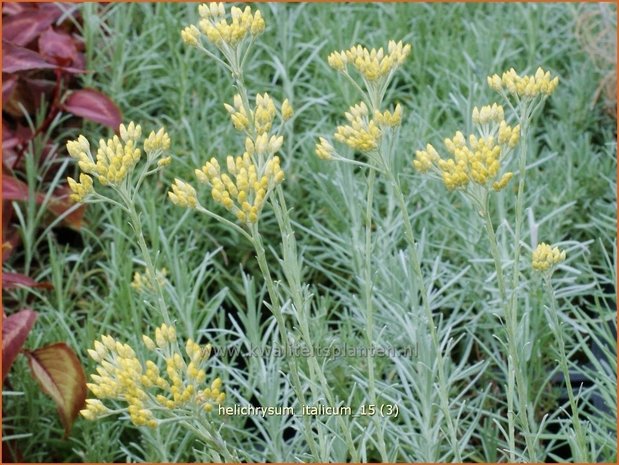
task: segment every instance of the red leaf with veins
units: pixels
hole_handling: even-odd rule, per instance
[[[6,73],[12,73],[20,71],[48,69],[53,69],[58,68],[67,73],[82,73],[83,70],[76,68],[59,66],[49,63],[39,54],[26,48],[18,46],[3,40],[3,52],[2,71]]]
[[[2,378],[3,382],[20,350],[25,342],[30,331],[37,317],[37,313],[29,309],[24,309],[8,317],[3,316],[2,339]]]
[[[60,9],[43,8],[39,9],[30,9],[3,19],[3,24],[2,37],[3,41],[7,41],[20,46],[25,46],[35,39],[39,34],[50,26],[62,13]]]
[[[69,34],[62,32],[58,32],[50,27],[41,34],[38,39],[39,53],[47,60],[55,63],[61,66],[68,66],[73,65],[77,57],[78,52],[73,39]]]
[[[122,116],[120,110],[112,100],[104,94],[93,89],[83,89],[72,92],[70,96],[65,101],[63,107],[67,111],[81,117],[104,125],[112,128],[116,130],[122,121]]]
[[[41,55],[33,51],[13,44],[9,42],[3,41],[3,53],[2,70],[3,72],[12,73],[20,71],[39,69],[52,69],[56,66],[45,61]]]
[[[2,195],[4,200],[17,201],[26,201],[30,198],[27,184],[15,178],[3,173],[2,178]],[[49,199],[46,205],[47,210],[58,216],[64,215],[69,209],[74,208],[75,204],[69,198],[70,191],[65,185],[57,188]],[[84,204],[80,206],[66,216],[62,221],[71,228],[78,230],[81,228],[85,208]],[[45,200],[45,195],[37,192],[35,199],[37,204],[42,204]]]
[[[37,380],[42,390],[53,399],[57,406],[59,415],[65,429],[65,438],[69,433],[73,422],[84,405],[87,393],[86,378],[83,368],[74,351],[66,343],[61,342],[43,347],[31,352],[25,352],[34,378]]]
[[[38,282],[31,278],[25,275],[17,273],[3,271],[2,276],[2,289],[16,289],[22,287],[53,289],[53,285],[49,282]]]

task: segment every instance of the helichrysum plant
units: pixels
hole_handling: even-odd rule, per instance
[[[97,363],[96,374],[92,374],[88,388],[96,398],[86,399],[86,408],[80,412],[85,419],[93,420],[112,415],[125,415],[136,427],[158,428],[165,424],[178,423],[212,447],[228,461],[238,461],[237,457],[231,452],[212,421],[209,414],[215,406],[222,404],[225,399],[221,378],[217,377],[207,383],[206,365],[211,351],[210,344],[202,346],[188,338],[185,344],[178,340],[175,328],[164,323],[156,329],[153,338],[142,335],[143,344],[136,353],[132,347],[106,334],[94,343],[94,347],[88,350],[90,357]]]
[[[228,212],[236,223],[217,213],[197,200],[195,189],[185,181],[176,180],[169,194],[170,200],[179,206],[192,208],[234,228],[253,245],[259,266],[266,283],[270,301],[269,307],[277,322],[280,342],[287,349],[292,335],[283,312],[284,306],[288,306],[304,343],[312,348],[309,316],[306,309],[310,307],[312,295],[300,280],[301,260],[296,251],[296,241],[281,185],[286,176],[280,165],[280,154],[284,140],[283,127],[293,116],[294,110],[288,98],[279,103],[266,93],[258,93],[251,99],[245,83],[244,64],[254,41],[265,29],[265,23],[260,12],[247,7],[243,9],[231,6],[229,15],[221,2],[197,7],[201,18],[198,25],[190,25],[181,32],[182,39],[188,45],[201,50],[231,73],[237,92],[232,101],[224,104],[233,126],[244,138],[243,151],[235,156],[227,156],[224,162],[213,156],[195,171],[197,181],[208,188],[214,203]],[[285,296],[274,281],[259,228],[260,218],[267,203],[271,203],[281,232],[283,274],[288,284]],[[332,407],[336,407],[338,402],[315,355],[307,357],[310,368],[310,393],[314,400],[323,399]],[[305,437],[313,458],[319,462],[326,457],[319,449],[319,444],[326,444],[328,432],[324,425],[318,424],[316,440],[309,417],[302,418]],[[306,404],[306,394],[302,382],[302,370],[292,356],[289,360],[291,374],[290,382],[300,405]],[[351,429],[343,418],[338,416],[337,420],[343,440],[353,460],[358,460],[358,453],[352,439]],[[208,49],[215,47],[216,53]]]
[[[154,357],[142,362],[132,348],[108,335],[95,342],[94,347],[88,351],[91,357],[97,364],[96,370],[98,374],[91,375],[92,382],[87,386],[97,399],[88,399],[86,408],[80,412],[88,419],[93,420],[103,415],[125,413],[136,426],[156,427],[162,419],[178,417],[182,414],[199,416],[201,411],[210,412],[214,405],[223,403],[225,396],[220,378],[214,379],[210,385],[205,384],[206,379],[205,364],[210,354],[211,345],[201,346],[189,338],[183,346],[177,339],[175,328],[164,324],[156,329],[153,339],[143,334],[143,346],[139,354],[151,353]],[[102,400],[110,400],[116,404],[116,408],[106,407]]]
[[[88,352],[97,365],[88,387],[96,398],[88,399],[81,413],[86,419],[92,420],[112,414],[125,414],[134,425],[155,428],[167,423],[178,423],[190,431],[229,461],[238,460],[205,415],[215,406],[224,402],[221,378],[215,378],[210,384],[206,384],[206,362],[210,354],[210,345],[202,347],[189,338],[184,345],[178,341],[164,293],[167,270],[156,268],[142,231],[141,218],[136,206],[140,187],[147,177],[156,173],[172,161],[169,152],[171,141],[163,127],[142,140],[142,126],[131,123],[119,127],[119,135],[99,142],[95,157],[87,139],[83,136],[67,143],[69,153],[78,163],[81,173],[79,182],[69,178],[69,184],[73,192],[72,197],[75,201],[87,203],[109,203],[126,213],[134,231],[145,265],[144,272],[135,271],[131,287],[138,293],[153,296],[159,314],[152,315],[154,321],[163,319],[164,323],[155,330],[154,340],[144,334],[143,345],[136,351],[127,344],[117,341],[110,335],[102,336]],[[189,185],[177,180],[174,200],[179,204],[195,207],[197,203],[195,191]],[[95,191],[93,177],[100,184]]]
[[[365,204],[365,240],[362,260],[364,281],[360,292],[364,295],[366,323],[366,340],[370,347],[375,345],[373,290],[372,242],[373,200],[377,173],[384,174],[388,184],[398,199],[408,247],[410,269],[421,294],[421,305],[424,317],[431,336],[431,347],[423,348],[437,358],[436,371],[430,374],[429,383],[437,383],[441,413],[434,416],[433,407],[426,408],[427,423],[434,423],[439,416],[445,423],[447,439],[456,461],[461,461],[461,447],[455,425],[454,414],[450,409],[448,378],[441,346],[429,301],[428,289],[425,284],[412,225],[399,174],[396,170],[397,142],[403,114],[402,106],[398,103],[390,110],[384,108],[385,94],[396,72],[404,63],[412,49],[411,45],[391,40],[386,49],[369,49],[360,45],[356,45],[347,50],[333,52],[327,57],[328,64],[335,70],[345,76],[358,91],[362,100],[350,107],[344,115],[346,121],[336,128],[333,138],[353,152],[364,154],[364,161],[357,161],[351,156],[343,156],[326,137],[320,137],[315,148],[316,155],[323,160],[334,160],[368,167],[366,206]],[[369,403],[377,403],[380,395],[376,388],[376,377],[373,357],[368,357]],[[384,435],[385,428],[381,425],[379,417],[373,417],[377,433],[377,447],[383,461],[390,461]],[[428,460],[439,460],[436,456]]]
[[[520,259],[526,162],[528,153],[527,142],[532,117],[555,90],[559,80],[548,71],[538,68],[534,75],[519,75],[513,68],[499,76],[495,74],[487,78],[488,86],[498,93],[510,110],[510,118],[506,120],[503,106],[496,103],[479,108],[475,106],[472,116],[475,132],[466,137],[459,131],[451,138],[444,139],[444,150],[448,155],[443,155],[431,144],[416,152],[413,165],[420,173],[431,173],[440,178],[447,189],[461,192],[470,199],[484,220],[495,264],[500,298],[503,305],[503,322],[508,350],[507,358],[508,444],[511,462],[516,459],[516,417],[525,440],[527,457],[533,461],[538,460],[539,454],[536,426],[529,410],[529,400],[528,385],[525,372],[526,364],[522,348],[531,343],[527,339],[528,331],[522,329],[522,316],[518,314],[518,296],[521,271]],[[515,173],[519,176],[516,203],[513,260],[511,289],[506,283],[501,256],[490,211],[491,192],[505,189]],[[548,268],[560,261],[561,255],[557,250],[551,250],[546,246],[541,246],[534,254],[533,267],[537,269]],[[517,148],[517,170],[511,167],[512,156]]]
[[[563,375],[570,409],[560,426],[577,462],[596,460],[590,438],[591,426],[581,414],[584,401],[573,388],[570,373],[571,342],[558,303],[566,295],[556,291],[575,256],[564,244],[539,243],[532,233],[531,246],[523,239],[526,177],[532,156],[529,144],[533,119],[558,88],[559,78],[541,68],[531,75],[512,70],[489,76],[486,83],[499,99],[473,107],[469,126],[441,134],[442,141],[419,142],[414,155],[400,142],[415,100],[389,98],[402,90],[393,83],[406,73],[413,47],[404,41],[390,40],[379,49],[358,45],[324,54],[324,61],[355,93],[331,128],[317,133],[310,149],[331,171],[343,197],[343,223],[351,225],[333,243],[304,224],[302,232],[341,254],[332,271],[310,256],[315,249],[296,245],[303,219],[292,218],[301,208],[287,208],[297,155],[291,152],[292,121],[304,113],[293,108],[293,94],[280,95],[274,78],[270,92],[252,90],[245,70],[257,43],[272,34],[259,8],[214,2],[198,5],[195,23],[180,28],[178,38],[189,54],[200,53],[225,70],[234,91],[220,103],[224,120],[236,142],[230,147],[209,145],[187,175],[165,178],[164,168],[173,162],[171,138],[163,127],[144,135],[140,124],[120,125],[116,135],[95,143],[81,135],[66,146],[81,172],[68,180],[74,202],[101,203],[118,209],[130,226],[142,259],[124,284],[131,297],[146,304],[149,319],[134,318],[137,336],[131,339],[99,333],[88,352],[94,366],[88,385],[90,396],[80,413],[85,420],[120,419],[161,450],[164,457],[182,457],[166,449],[176,443],[191,450],[185,456],[220,462],[297,460],[307,462],[420,460],[425,462],[508,461],[539,461],[555,457],[542,448],[549,435],[536,398],[545,397],[549,381],[538,391],[530,378],[532,359],[541,359],[537,339],[550,340],[555,370]],[[168,207],[180,209],[197,224],[214,220],[249,244],[258,266],[257,277],[243,277],[244,306],[235,290],[228,296],[237,313],[218,312],[218,300],[202,328],[179,306],[181,290],[198,293],[199,285],[179,279],[179,263],[161,263],[163,254],[147,241],[142,230],[145,219],[141,186],[153,175],[166,179]],[[483,256],[452,273],[443,256],[463,249],[426,240],[433,232],[415,188],[421,177],[432,180],[453,205],[465,205],[486,234],[494,269]],[[237,346],[280,345],[287,357],[237,357],[216,367],[211,345],[201,342],[213,324],[217,332],[242,336]],[[368,355],[344,361],[315,355],[315,343],[363,343]],[[385,348],[385,334],[400,336],[415,349],[414,360],[376,357],[372,350]],[[261,408],[294,407],[295,415],[221,415],[219,408],[243,403]],[[490,275],[473,299],[459,289],[473,272]],[[311,415],[301,412],[301,406],[352,407],[351,415]],[[324,291],[306,278],[317,274],[335,282],[338,288]],[[397,406],[398,415],[366,411],[389,404]],[[311,349],[301,360],[287,351],[296,345]],[[478,350],[491,356],[471,366],[471,353]],[[485,326],[499,329],[486,338],[474,332]],[[337,320],[319,327],[317,321],[337,312]],[[220,273],[227,280],[245,261]],[[189,320],[185,335],[179,317]],[[480,386],[489,376],[499,381]],[[531,321],[544,321],[542,332]],[[276,72],[287,73],[285,62]],[[174,230],[180,235],[182,220]],[[475,322],[465,329],[457,325]]]
[[[121,124],[118,130],[119,134],[107,139],[100,140],[94,153],[90,143],[83,135],[67,143],[67,149],[71,157],[76,160],[81,171],[79,182],[71,178],[67,179],[72,192],[71,197],[75,202],[92,203],[108,203],[121,209],[127,216],[134,230],[137,242],[146,266],[145,275],[155,293],[159,316],[169,325],[172,321],[166,304],[154,264],[142,230],[142,221],[136,206],[136,202],[140,187],[146,178],[160,171],[171,162],[170,147],[171,139],[163,127],[156,132],[152,131],[144,140],[141,126],[131,122],[127,125]],[[97,180],[99,185],[95,187],[93,179]]]

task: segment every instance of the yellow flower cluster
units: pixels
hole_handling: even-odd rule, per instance
[[[93,349],[88,350],[90,357],[98,364],[96,370],[98,374],[91,375],[92,382],[87,385],[97,399],[87,399],[86,408],[79,412],[86,418],[92,420],[111,412],[100,400],[105,399],[127,402],[126,410],[135,426],[157,427],[158,422],[153,413],[154,410],[199,407],[208,412],[212,410],[214,404],[221,404],[225,399],[225,393],[221,392],[222,380],[217,377],[209,387],[204,387],[206,376],[204,365],[210,354],[211,349],[210,345],[202,347],[190,339],[186,342],[183,355],[176,337],[175,329],[165,324],[155,330],[155,341],[144,334],[143,341],[146,349],[155,353],[156,357],[165,364],[165,374],[161,372],[158,363],[148,359],[144,365],[130,346],[117,341],[112,336],[103,336],[100,341],[95,341]]]
[[[382,134],[379,123],[375,117],[370,118],[367,105],[363,102],[351,107],[345,114],[349,124],[338,126],[334,136],[336,140],[347,145],[353,149],[361,152],[366,153],[376,150],[380,141]]]
[[[424,150],[418,150],[413,161],[414,168],[423,174],[433,169],[440,175],[446,187],[450,190],[466,188],[471,182],[498,191],[505,188],[513,176],[512,172],[507,172],[500,176],[502,157],[519,143],[520,135],[520,125],[510,126],[505,122],[503,107],[495,103],[480,108],[474,107],[472,114],[473,123],[477,126],[480,135],[470,134],[467,140],[462,132],[458,131],[453,137],[444,140],[444,144],[451,157],[447,159],[442,159],[435,148],[429,143]]]
[[[504,111],[502,106],[495,103],[491,105],[487,105],[480,108],[474,106],[472,113],[472,119],[474,124],[479,125],[485,125],[493,122],[498,123],[504,122]]]
[[[379,126],[391,127],[395,127],[401,125],[402,115],[402,109],[400,104],[396,104],[394,111],[390,112],[386,110],[382,112],[375,112],[374,119]]]
[[[254,110],[249,109],[249,115],[240,95],[234,95],[233,104],[223,104],[231,118],[232,123],[237,130],[250,134],[253,127],[255,134],[259,135],[270,132],[272,128],[276,113],[276,107],[272,98],[266,93],[256,95],[256,104]],[[293,109],[288,99],[285,99],[281,106],[281,114],[284,121],[289,120],[293,114]]]
[[[172,203],[178,206],[186,208],[196,208],[198,204],[197,194],[195,188],[189,184],[175,177],[175,181],[172,185],[172,190],[167,193]]]
[[[169,135],[165,132],[164,128],[160,128],[157,132],[151,131],[148,137],[144,142],[144,148],[145,152],[149,153],[153,153],[160,150],[163,151],[167,151],[170,147],[171,142],[170,141]]]
[[[389,41],[386,53],[383,48],[369,50],[361,45],[354,46],[347,50],[333,52],[328,57],[328,62],[331,67],[338,71],[347,71],[347,65],[351,65],[368,81],[372,82],[388,75],[402,64],[411,50],[411,45],[401,42]]]
[[[120,137],[116,135],[107,140],[100,139],[96,157],[92,155],[90,145],[87,139],[81,134],[77,140],[67,141],[67,149],[70,156],[77,161],[80,168],[85,174],[80,174],[80,183],[68,177],[69,186],[73,193],[70,197],[76,201],[82,201],[89,193],[93,192],[93,181],[91,176],[95,177],[102,185],[119,185],[133,169],[140,158],[142,152],[138,145],[142,132],[141,126],[131,122],[126,126],[122,123],[119,128]],[[150,158],[159,156],[170,148],[170,138],[162,127],[157,133],[152,132],[144,143],[143,148]],[[171,157],[164,157],[157,162],[159,167],[167,165],[171,162]]]
[[[323,160],[329,160],[333,159],[334,152],[335,152],[334,148],[327,139],[323,137],[319,137],[319,141],[316,145],[315,152],[318,157]]]
[[[93,192],[93,181],[91,177],[87,174],[81,173],[79,177],[79,182],[70,177],[67,178],[68,183],[72,193],[70,196],[70,199],[76,202],[80,202],[84,200],[89,193]]]
[[[416,157],[413,163],[416,169],[422,173],[434,168],[439,172],[446,187],[451,190],[467,187],[470,182],[486,187],[491,183],[492,188],[497,191],[503,189],[514,175],[510,171],[498,178],[501,165],[501,156],[506,148],[512,148],[511,143],[517,143],[517,137],[518,129],[506,126],[502,139],[500,135],[498,139],[492,135],[481,137],[471,134],[467,140],[459,130],[453,138],[444,140],[445,147],[452,157],[448,159],[442,159],[434,147],[428,144],[425,150],[416,151]]]
[[[148,270],[145,270],[144,273],[136,272],[134,273],[133,278],[131,285],[132,288],[139,292],[149,291],[147,290],[153,291],[151,280],[147,277]],[[167,280],[166,278],[168,273],[167,268],[162,268],[161,270],[157,270],[156,275],[156,279],[160,287],[164,286]]]
[[[495,74],[487,78],[488,85],[494,90],[498,92],[506,91],[513,95],[523,98],[534,98],[538,96],[550,96],[555,90],[559,81],[558,77],[553,78],[549,72],[539,67],[534,75],[519,76],[512,67],[509,71],[504,72],[501,76]]]
[[[243,10],[237,7],[230,8],[230,20],[227,19],[224,4],[220,2],[214,2],[207,4],[203,4],[198,7],[199,14],[201,18],[198,25],[200,30],[193,25],[185,27],[181,33],[181,37],[186,44],[193,46],[197,46],[199,42],[200,32],[206,36],[208,40],[221,49],[228,47],[235,48],[245,37],[254,37],[262,33],[265,28],[265,23],[260,11],[252,12],[252,9],[248,6]]]
[[[194,171],[199,181],[210,186],[213,199],[235,215],[238,220],[243,223],[256,223],[260,213],[271,190],[284,179],[284,173],[280,166],[280,160],[278,156],[274,156],[268,159],[261,171],[247,150],[242,156],[227,156],[227,173],[221,173],[220,165],[216,159],[212,158],[200,169]],[[254,150],[270,150],[261,146]],[[266,139],[266,133],[259,137]],[[247,138],[248,144],[251,143],[251,139]]]
[[[566,251],[562,251],[557,247],[552,247],[545,243],[540,243],[533,252],[532,257],[532,265],[533,269],[544,272],[562,262],[566,259]]]

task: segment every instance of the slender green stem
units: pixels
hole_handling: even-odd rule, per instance
[[[271,310],[277,322],[278,329],[285,353],[289,354],[289,344],[285,320],[281,309],[280,298],[276,291],[275,286],[268,264],[261,236],[258,229],[257,225],[251,225],[251,241],[256,252],[258,264],[266,283],[271,305]],[[291,371],[293,388],[301,404],[305,404],[305,396],[302,387],[299,374],[299,369],[295,356],[290,356],[289,360]],[[304,426],[304,433],[311,451],[316,461],[321,461],[321,457],[317,445],[311,432],[312,430],[308,415],[303,415]]]
[[[515,462],[515,452],[516,448],[515,435],[515,418],[513,406],[513,400],[515,388],[514,361],[516,355],[512,349],[513,345],[511,341],[516,340],[509,321],[505,323],[508,347],[507,388],[508,393],[507,399],[509,462]],[[494,229],[489,209],[489,197],[487,191],[480,206],[489,240],[491,251],[494,261],[499,289],[499,294],[506,313],[507,319],[508,306],[502,262],[499,252],[498,243]]]
[[[291,273],[284,270],[295,309],[295,315],[305,344],[311,348],[313,345],[309,327],[309,322],[304,307],[303,287],[300,281],[300,268],[298,255],[296,251],[296,242],[281,186],[276,186],[277,197],[271,200],[275,211],[282,239],[282,247],[284,255],[284,263],[296,262],[293,267],[297,272]],[[308,358],[309,369],[317,376],[324,395],[330,406],[334,408],[337,406],[328,381],[312,349]],[[342,417],[338,415],[336,420],[344,436],[353,462],[357,462],[359,458],[350,430]]]
[[[491,251],[494,260],[499,290],[499,295],[502,303],[506,303],[506,289],[501,257],[499,251],[498,243],[489,209],[489,204],[488,197],[486,194],[486,200],[482,214],[489,239]]]
[[[587,446],[586,435],[579,418],[579,407],[573,391],[570,376],[567,355],[565,347],[564,333],[562,325],[560,323],[556,299],[550,276],[547,274],[544,278],[544,284],[548,295],[550,299],[550,314],[552,322],[552,327],[558,346],[559,363],[565,381],[571,412],[571,420],[576,436],[576,441],[578,448],[574,451],[575,455],[575,461],[580,462],[591,462],[590,458],[587,452]]]
[[[367,199],[365,219],[365,228],[364,271],[365,275],[364,284],[364,288],[366,312],[366,339],[368,346],[367,358],[368,372],[368,387],[370,402],[373,406],[377,404],[374,358],[372,352],[374,336],[373,335],[374,331],[373,298],[372,293],[373,287],[372,264],[372,218],[374,187],[376,176],[376,170],[371,168],[368,175],[367,184]],[[383,431],[380,424],[380,419],[377,415],[373,415],[372,418],[376,428],[378,447],[382,462],[389,462],[385,443]]]
[[[196,206],[196,210],[228,226],[232,227],[232,229],[236,231],[244,237],[249,241],[252,242],[253,240],[252,236],[249,234],[241,227],[229,220],[205,208],[200,205]]]
[[[528,105],[523,104],[520,117],[521,131],[521,140],[519,158],[519,180],[516,204],[515,233],[515,245],[512,275],[512,284],[510,300],[506,308],[506,329],[508,348],[513,363],[508,365],[508,370],[514,370],[517,395],[518,399],[518,417],[524,434],[527,452],[529,460],[533,462],[538,461],[536,442],[531,429],[528,412],[528,396],[526,380],[523,372],[526,368],[526,364],[519,358],[519,347],[528,341],[518,341],[518,319],[517,296],[520,278],[520,259],[522,226],[524,218],[524,193],[526,170],[528,124],[530,116]]]
[[[238,457],[230,452],[225,441],[221,437],[218,432],[213,433],[204,428],[198,428],[188,421],[184,420],[179,422],[179,424],[192,432],[206,443],[216,447],[217,452],[221,451],[227,463],[239,463],[240,461]]]
[[[405,235],[408,245],[409,258],[413,267],[413,271],[416,276],[418,285],[420,289],[422,304],[436,357],[438,376],[438,390],[440,402],[440,407],[444,414],[448,429],[449,438],[456,462],[462,462],[459,442],[457,432],[451,414],[449,406],[449,394],[447,391],[447,381],[445,371],[445,363],[431,309],[429,304],[428,293],[426,288],[416,247],[414,232],[408,211],[408,207],[401,186],[400,181],[390,168],[388,174],[390,180],[395,188],[395,192],[399,202],[402,213],[405,231]]]
[[[124,203],[137,238],[138,245],[140,249],[146,268],[147,274],[152,288],[155,292],[158,306],[165,323],[170,326],[172,323],[164,298],[160,283],[157,279],[157,271],[152,260],[149,249],[146,243],[143,232],[141,222],[134,203],[129,195],[122,188],[117,190]]]

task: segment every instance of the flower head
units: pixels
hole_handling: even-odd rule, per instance
[[[566,251],[562,251],[557,247],[553,247],[545,243],[540,243],[532,253],[532,268],[535,270],[544,272],[553,268],[558,264],[562,262],[566,259]]]
[[[131,285],[132,288],[139,292],[154,291],[152,279],[149,278],[147,268],[143,273],[135,271]],[[168,272],[166,268],[162,268],[161,270],[157,270],[155,278],[159,287],[163,287],[167,281],[166,275],[167,277]]]
[[[402,113],[402,109],[400,104],[397,104],[395,108],[392,112],[386,110],[382,112],[376,111],[374,117],[374,119],[379,126],[390,127],[395,127],[401,125]]]
[[[265,93],[256,95],[255,102],[255,107],[247,109],[240,95],[235,95],[232,104],[224,104],[225,109],[229,114],[234,127],[238,130],[244,132],[252,137],[260,136],[271,132],[276,114],[276,107],[274,101],[269,94]],[[287,99],[283,103],[281,109],[282,119],[285,121],[292,116],[292,108]]]
[[[466,189],[471,183],[498,191],[504,189],[512,178],[514,173],[509,172],[501,173],[502,164],[504,159],[518,143],[520,135],[520,125],[510,126],[505,122],[503,109],[500,105],[492,104],[481,108],[475,107],[472,115],[473,121],[476,126],[476,132],[466,137],[458,130],[453,137],[444,139],[444,145],[450,156],[446,158],[442,158],[431,144],[427,145],[425,150],[418,150],[413,161],[414,166],[420,173],[425,173],[431,170],[439,174],[448,190]]]
[[[149,153],[159,151],[165,151],[169,150],[170,146],[170,138],[164,128],[160,128],[157,132],[151,131],[148,137],[144,142],[144,152]]]
[[[371,152],[377,149],[379,143],[382,136],[382,133],[376,117],[370,117],[367,105],[363,102],[352,106],[345,114],[348,124],[338,126],[334,135],[336,140],[347,145],[353,149],[365,153]]]
[[[376,49],[368,49],[360,45],[354,46],[347,50],[341,51],[336,51],[329,55],[328,60],[329,65],[336,70],[342,72],[346,71],[349,65],[356,69],[363,78],[371,82],[376,81],[387,76],[401,65],[409,54],[411,49],[411,45],[401,42],[389,41],[387,51],[382,48]]]
[[[191,46],[196,46],[199,44],[200,32],[195,25],[190,25],[186,27],[181,31],[181,37],[184,43]]]
[[[195,170],[196,176],[200,182],[208,184],[211,188],[211,194],[214,200],[236,216],[241,223],[254,223],[258,221],[259,215],[269,194],[275,186],[283,181],[284,173],[280,166],[280,160],[278,156],[273,156],[268,159],[262,168],[255,163],[250,153],[246,151],[242,156],[233,157],[227,156],[227,172],[223,173],[217,160],[213,157],[200,169]],[[255,147],[254,150],[267,150],[260,147]]]
[[[167,193],[172,203],[178,206],[188,208],[196,208],[198,202],[196,192],[192,185],[176,178],[171,187],[173,189]]]
[[[67,180],[72,193],[70,196],[71,200],[76,202],[80,202],[84,200],[87,195],[94,191],[93,186],[93,181],[91,177],[87,174],[81,173],[79,177],[80,181],[78,182],[73,179],[74,178],[68,177]]]
[[[207,40],[223,51],[227,48],[235,48],[246,38],[254,37],[262,33],[265,28],[265,23],[260,10],[253,12],[249,5],[242,10],[236,6],[231,7],[229,18],[226,17],[226,10],[223,3],[214,2],[209,4],[202,4],[197,8],[201,18],[198,25],[199,29],[192,25],[185,28],[181,33],[183,41],[190,45],[197,45],[200,33],[206,36]]]
[[[142,136],[142,128],[131,121],[126,127],[123,123],[119,127],[119,135],[106,140],[100,139],[97,149],[96,157],[92,155],[90,144],[84,136],[80,135],[77,140],[67,141],[67,150],[70,156],[77,161],[82,172],[79,183],[72,178],[68,178],[69,186],[73,192],[71,198],[76,201],[83,201],[88,193],[93,192],[93,178],[97,179],[102,185],[118,186],[128,177],[141,158],[142,149],[138,146]],[[144,143],[143,148],[149,157],[149,163],[169,149],[170,145],[170,138],[162,127],[157,133],[152,132]],[[164,166],[170,162],[169,156],[158,161],[158,167]]]
[[[127,404],[122,409],[128,413],[131,420],[136,426],[155,427],[159,424],[154,412],[163,409],[178,409],[199,407],[208,412],[212,410],[213,404],[221,404],[225,399],[225,395],[221,390],[222,383],[220,378],[216,378],[209,386],[204,384],[206,379],[205,365],[210,353],[210,345],[201,346],[191,340],[187,341],[183,351],[177,340],[175,328],[164,324],[155,331],[155,341],[146,335],[142,336],[145,349],[140,352],[151,353],[154,357],[142,363],[132,348],[128,345],[117,341],[110,336],[103,336],[88,352],[92,359],[97,363],[96,374],[91,375],[92,382],[86,385],[97,399],[87,399],[85,408],[80,412],[84,417],[90,420],[112,412],[101,400],[109,400]]]
[[[504,119],[504,111],[502,106],[495,103],[491,105],[487,105],[480,108],[474,106],[472,113],[472,119],[474,124],[479,125],[485,125],[491,123],[501,123]]]
[[[294,113],[294,112],[293,108],[288,99],[285,99],[282,103],[281,110],[282,118],[285,122],[291,119]]]
[[[323,137],[319,137],[319,141],[316,145],[315,152],[318,157],[323,160],[329,160],[333,159],[333,156],[335,152],[334,148],[328,140]]]
[[[545,97],[551,95],[555,90],[559,81],[559,77],[552,77],[549,71],[545,71],[539,67],[534,75],[529,75],[521,76],[512,68],[499,76],[497,73],[487,78],[488,85],[494,90],[498,92],[506,92],[520,98],[532,99],[539,96]]]

